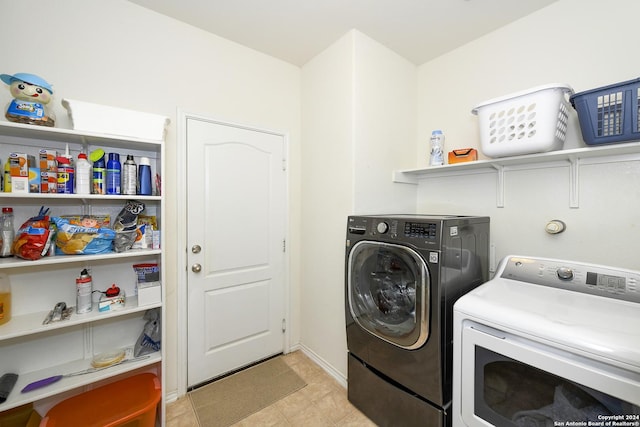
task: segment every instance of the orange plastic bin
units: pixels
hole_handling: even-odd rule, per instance
[[[155,374],[145,373],[126,378],[86,392],[60,402],[48,411],[39,427],[67,427],[71,426],[102,427],[130,426],[143,427],[155,427],[157,405],[161,398],[161,383]]]

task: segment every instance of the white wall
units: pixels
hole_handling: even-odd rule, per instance
[[[305,142],[302,148],[302,221],[301,228],[302,266],[302,288],[300,304],[301,316],[301,342],[324,362],[345,374],[346,370],[343,359],[346,348],[343,305],[344,219],[351,209],[353,185],[353,113],[352,48],[354,41],[354,33],[348,33],[304,66],[302,72],[302,111],[303,115],[302,138]]]
[[[166,142],[167,168],[162,178],[167,205],[167,216],[162,222],[168,266],[165,280],[167,287],[167,342],[163,344],[167,352],[166,384],[168,393],[176,392],[176,292],[178,288],[176,259],[181,248],[176,247],[177,233],[181,232],[183,225],[177,223],[177,204],[182,202],[183,192],[176,185],[176,120],[177,108],[218,118],[288,133],[290,138],[291,209],[289,213],[290,223],[291,285],[296,309],[298,296],[300,239],[297,230],[300,220],[299,204],[300,186],[300,69],[296,67],[155,13],[123,0],[104,2],[97,0],[59,0],[26,6],[19,2],[2,1],[0,17],[0,43],[1,73],[29,72],[40,75],[53,85],[59,127],[69,126],[65,111],[59,103],[63,97],[165,115],[171,119]],[[290,322],[293,343],[299,340],[299,311],[294,310],[294,317]],[[5,106],[9,99],[8,86],[0,89],[0,105]]]
[[[354,185],[353,214],[407,213],[415,211],[415,195],[413,189],[391,182],[389,167],[412,168],[415,164],[413,153],[416,142],[417,120],[417,71],[414,65],[362,33],[354,31],[353,78],[354,85],[353,98],[354,144],[353,173]]]
[[[476,116],[470,113],[480,102],[548,83],[567,83],[577,92],[638,77],[640,58],[633,54],[634,29],[640,3],[634,0],[613,0],[605,2],[597,0],[561,0],[551,5],[419,67],[419,143],[417,149],[419,161],[415,167],[428,166],[429,137],[432,129],[443,129],[446,136],[446,151],[458,148],[479,147]],[[566,147],[574,148],[582,145],[574,113]]]
[[[640,58],[633,53],[640,3],[634,0],[615,0],[604,2],[593,0],[560,0],[546,8],[419,67],[419,142],[417,148],[419,161],[415,167],[427,167],[429,135],[432,129],[442,128],[447,136],[446,151],[456,148],[479,147],[477,118],[469,112],[479,102],[546,83],[568,83],[578,92],[639,77]],[[491,216],[491,240],[495,244],[497,260],[510,253],[580,260],[635,269],[640,268],[635,248],[640,237],[638,227],[640,164],[637,159],[623,163],[587,164],[580,167],[579,208],[569,208],[569,170],[567,164],[544,169],[527,169],[506,172],[505,208],[496,208],[496,173],[428,179],[418,186],[418,211],[424,213],[478,214]],[[566,148],[584,147],[573,108]],[[567,222],[567,231],[554,237],[543,232],[546,221],[556,218]]]
[[[301,342],[321,361],[336,371],[336,376],[346,377],[346,346],[344,300],[344,266],[346,219],[349,214],[415,210],[415,189],[391,182],[391,170],[408,167],[415,161],[413,154],[416,141],[416,104],[415,91],[417,83],[416,67],[393,52],[358,31],[351,31],[303,67],[302,90],[303,141],[302,160],[303,175],[302,190],[302,287],[301,309],[302,317]]]

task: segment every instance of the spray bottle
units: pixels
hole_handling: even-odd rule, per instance
[[[63,194],[73,194],[75,191],[75,187],[74,168],[72,162],[72,158],[69,152],[68,144],[66,144],[65,154],[57,157],[58,164],[57,173],[57,192]]]
[[[76,313],[81,314],[86,313],[92,311],[92,295],[93,289],[92,278],[87,269],[83,269],[78,278],[76,278]]]
[[[4,192],[6,192],[11,193],[12,191],[11,179],[10,168],[10,162],[8,158],[6,162],[4,165],[4,176],[3,174],[4,180],[3,184],[4,186]]]

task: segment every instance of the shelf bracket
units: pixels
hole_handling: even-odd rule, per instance
[[[392,182],[399,183],[418,185],[418,179],[415,177],[401,171],[394,171],[392,174]]]
[[[574,156],[570,156],[568,159],[570,163],[569,168],[570,175],[569,178],[569,186],[570,184],[569,193],[569,207],[575,209],[579,208],[579,179],[580,159]]]
[[[505,196],[504,189],[505,181],[504,166],[496,164],[491,165],[496,169],[497,173],[496,201],[496,208],[504,208],[505,204]]]

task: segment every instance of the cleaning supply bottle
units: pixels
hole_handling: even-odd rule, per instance
[[[107,163],[106,176],[107,181],[106,184],[106,194],[111,195],[117,195],[121,194],[121,166],[118,153],[109,153],[109,159]]]
[[[444,133],[440,130],[433,130],[430,140],[430,145],[431,149],[430,154],[430,166],[444,165]]]
[[[92,311],[92,295],[93,289],[92,278],[87,269],[86,268],[81,271],[80,276],[76,280],[76,294],[77,298],[76,303],[76,313],[81,314],[86,313]]]
[[[3,184],[4,186],[4,192],[12,192],[11,178],[10,169],[10,162],[8,158],[4,166],[4,172],[3,176],[4,180]]]
[[[139,184],[138,187],[138,194],[143,195],[152,195],[152,189],[151,170],[149,158],[145,157],[141,157],[140,161],[138,177]]]
[[[75,175],[76,183],[76,194],[91,194],[92,180],[92,166],[90,162],[89,162],[85,153],[80,153],[77,160],[76,165]]]
[[[10,282],[9,277],[6,273],[0,273],[0,325],[8,322],[11,318],[11,286]]]
[[[10,207],[2,207],[2,215],[0,219],[0,257],[13,257],[12,248],[15,236],[14,220],[13,209]]]
[[[90,159],[93,163],[92,170],[93,174],[92,179],[93,194],[106,194],[106,175],[105,154],[102,149],[96,149],[90,153]]]
[[[136,195],[137,189],[137,166],[132,155],[127,155],[127,158],[123,165],[122,172],[122,194],[127,195]]]

